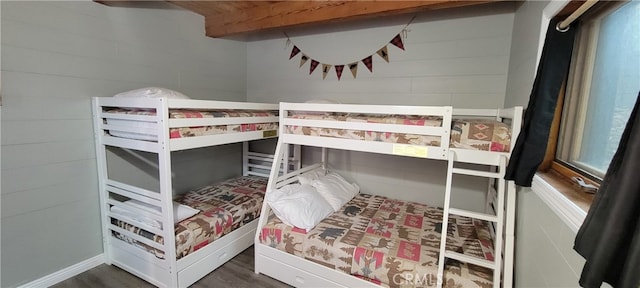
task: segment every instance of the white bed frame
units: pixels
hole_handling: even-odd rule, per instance
[[[104,252],[106,263],[116,265],[141,278],[159,287],[186,287],[192,284],[253,244],[258,219],[222,237],[202,248],[176,260],[174,221],[172,202],[171,152],[188,149],[241,142],[243,143],[243,174],[268,177],[274,155],[249,152],[247,141],[277,137],[277,131],[256,131],[193,137],[170,139],[169,128],[219,125],[278,122],[278,117],[191,118],[187,119],[170,119],[168,115],[169,109],[193,109],[197,110],[214,109],[277,110],[279,105],[273,104],[156,98],[127,98],[97,97],[93,100],[94,127],[99,178],[100,199]],[[159,169],[159,191],[151,191],[110,179],[108,174],[106,152],[107,145],[131,150],[151,152],[158,155],[158,163],[148,163]],[[158,229],[119,215],[112,214],[109,209],[112,204],[145,215],[163,223],[163,229]],[[120,219],[163,237],[165,244],[160,244],[111,224],[110,218]],[[112,237],[112,230],[165,252],[163,260],[142,249]],[[161,208],[162,214],[147,213],[117,200],[121,196],[142,201]],[[153,109],[157,112],[155,116],[117,114],[103,112],[106,107]],[[117,131],[129,133],[141,133],[157,136],[158,141],[145,141],[111,136],[107,131]],[[128,126],[107,124],[108,119],[139,121],[151,128],[146,129]]]
[[[480,261],[451,253],[440,253],[439,263],[444,263],[444,256],[494,269],[494,287],[512,287],[515,204],[515,186],[512,181],[502,180],[510,153],[466,150],[449,147],[450,130],[452,117],[465,116],[459,118],[493,118],[511,125],[513,147],[520,131],[523,107],[517,107],[506,109],[454,109],[450,106],[438,107],[325,104],[280,103],[280,133],[275,155],[279,155],[288,149],[291,144],[322,147],[322,162],[282,175],[278,175],[272,171],[266,193],[296,181],[296,175],[327,165],[327,148],[367,152],[412,157],[446,160],[448,164],[443,225],[442,231],[447,231],[446,223],[449,213],[488,220],[494,223],[494,249],[496,261]],[[380,287],[373,283],[298,257],[260,243],[258,232],[255,241],[255,273],[261,273],[297,287]],[[418,134],[422,135],[441,136],[440,147],[431,147],[304,135],[288,134],[284,128],[288,125]],[[348,113],[422,115],[443,117],[442,127],[428,127],[404,125],[349,122],[287,118],[289,111],[341,112]],[[451,208],[449,202],[451,191],[452,174],[464,174],[495,179],[488,184],[487,194],[486,213],[480,213]],[[264,201],[258,229],[265,226],[271,210],[268,204]],[[457,162],[479,164],[486,168],[478,170],[463,169],[453,165]],[[442,287],[442,273],[443,265],[439,265],[437,286]],[[447,233],[443,233],[441,248],[443,252]],[[279,160],[273,163],[275,168],[281,165]]]

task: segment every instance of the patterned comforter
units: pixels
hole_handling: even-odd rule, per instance
[[[511,131],[509,126],[501,122],[473,119],[475,120],[454,120],[452,125],[450,143],[450,147],[474,150],[502,152],[509,152],[511,139]]]
[[[244,176],[238,178],[230,179],[218,184],[209,186],[186,193],[176,201],[203,211],[175,225],[177,260],[203,247],[219,238],[259,217],[268,179],[263,177],[255,176]],[[165,242],[162,237],[149,232],[119,220],[112,218],[111,223],[161,244]],[[113,231],[115,237],[144,249],[160,258],[164,259],[164,252]]]
[[[285,132],[292,134],[299,134],[313,136],[319,136],[360,140],[428,146],[440,146],[440,137],[436,136],[408,134],[406,133],[397,133],[343,129],[335,129],[288,125]],[[442,118],[438,117],[402,115],[344,114],[315,114],[298,113],[288,116],[297,119],[324,120],[354,122],[393,124],[438,127],[442,126]]]
[[[285,225],[274,214],[270,215],[267,225],[261,229],[260,242],[264,244],[328,267],[388,287],[415,286],[434,287],[437,280],[437,267],[442,221],[442,210],[422,204],[395,200],[386,197],[359,194],[340,210],[326,218],[312,230],[305,233],[305,230]],[[449,218],[447,249],[493,261],[493,246],[487,222],[453,215]],[[477,266],[448,259],[445,266],[445,287],[492,287],[492,270]]]
[[[208,126],[190,127],[170,128],[170,138],[179,138],[212,135],[241,132],[278,130],[278,122],[272,122],[269,123],[235,124]],[[186,118],[217,118],[240,117],[275,117],[278,115],[277,111],[236,110],[212,110],[202,111],[179,109],[173,109],[169,111],[169,118],[183,119]],[[157,141],[155,135],[150,135],[142,133],[131,133],[119,131],[111,131],[110,134],[120,137],[131,138],[143,140]],[[108,123],[113,125],[130,126],[141,128],[152,128],[151,124],[146,122],[114,119],[107,119]],[[142,115],[154,116],[157,112],[148,110],[133,110],[117,108],[105,112],[112,113]]]
[[[502,122],[479,119],[456,119],[452,121],[450,147],[455,148],[486,151],[508,152],[510,148],[511,134],[510,127]],[[439,146],[441,141],[439,136],[420,135],[403,133],[397,133],[343,129],[336,129],[289,125],[285,127],[286,133],[313,136],[318,136],[381,142],[427,146]],[[365,115],[314,113],[295,113],[288,117],[298,119],[321,120],[392,124],[442,127],[442,118],[426,116],[392,115]]]

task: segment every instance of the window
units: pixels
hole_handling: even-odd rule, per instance
[[[625,126],[640,90],[640,0],[625,2],[606,2],[601,6],[595,6],[589,14],[582,17],[582,25],[576,39],[571,67],[567,82],[555,158],[557,162],[594,180],[601,181],[616,150]]]

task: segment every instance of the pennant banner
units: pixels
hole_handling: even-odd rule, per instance
[[[344,65],[335,65],[335,69],[338,80],[340,80],[344,67]]]
[[[322,64],[323,77],[323,81],[325,79],[328,73],[332,66],[333,65],[326,64]]]
[[[311,61],[309,73],[311,75],[313,72],[317,67],[319,63],[318,61],[312,59]]]
[[[396,35],[390,42],[392,44],[403,50],[405,50],[403,43],[402,38],[400,34]]]
[[[403,36],[408,31],[405,26],[402,32],[394,36],[394,38],[381,48],[376,51],[375,53],[368,56],[359,61],[355,61],[348,64],[332,64],[322,63],[310,57],[305,53],[295,44],[290,52],[289,61],[297,55],[301,54],[299,65],[299,69],[309,61],[307,60],[311,60],[309,68],[309,74],[310,76],[321,63],[322,65],[322,79],[325,80],[329,72],[333,67],[336,73],[337,79],[340,80],[345,66],[350,70],[354,80],[357,76],[359,62],[362,62],[369,71],[373,74],[373,55],[376,54],[380,56],[385,62],[389,63],[389,59],[388,44],[391,44],[399,48],[404,51],[405,49],[403,41]],[[290,44],[291,40],[287,37],[287,43]]]
[[[304,54],[301,56],[299,68],[301,67],[308,61],[309,57]]]
[[[348,66],[353,76],[353,78],[356,78],[357,74],[358,66],[358,62],[355,62],[348,65]]]
[[[291,59],[299,53],[300,53],[300,49],[296,46],[294,44],[294,46],[290,55],[289,59]]]
[[[372,55],[371,55],[363,59],[362,60],[363,64],[367,67],[370,72],[373,72],[373,68]]]
[[[389,63],[389,59],[388,55],[387,46],[385,46],[376,52],[381,57],[388,63]]]

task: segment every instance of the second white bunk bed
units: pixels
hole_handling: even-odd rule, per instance
[[[113,264],[159,287],[187,287],[252,245],[273,155],[249,151],[249,141],[277,137],[278,127],[278,104],[272,104],[182,99],[95,97],[93,101],[94,124],[98,167],[104,247],[107,264]],[[243,176],[191,191],[181,195],[174,195],[172,181],[172,151],[243,142]],[[157,155],[157,162],[137,157],[158,169],[158,189],[153,191],[114,179],[109,172],[107,153],[108,147],[118,147],[136,156],[139,150]],[[185,211],[195,215],[178,222]]]
[[[323,148],[321,162],[281,175],[271,172],[266,194],[267,199],[281,189],[319,177],[327,172],[327,148],[443,160],[448,161],[443,209],[429,206],[429,198],[419,203],[371,195],[364,191],[354,197],[344,197],[349,200],[310,230],[294,227],[278,217],[268,203],[264,201],[255,242],[255,272],[265,274],[291,285],[302,287],[397,287],[402,286],[437,287],[512,287],[515,206],[515,184],[503,179],[507,161],[520,129],[522,114],[522,107],[506,109],[453,109],[447,106],[443,107],[280,103],[280,134],[276,151],[276,157],[288,149],[291,144]],[[489,183],[484,214],[450,207],[453,174],[463,174],[487,178]],[[273,168],[282,164],[275,161]]]

